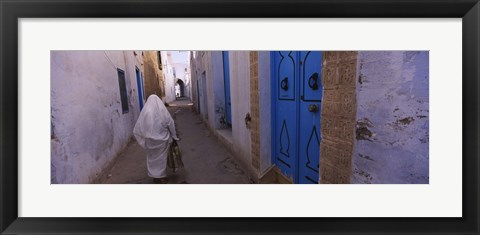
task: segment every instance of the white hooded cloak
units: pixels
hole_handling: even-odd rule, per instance
[[[167,176],[166,170],[167,164],[168,147],[172,140],[172,138],[177,139],[174,122],[170,114],[160,98],[155,95],[150,95],[141,112],[133,130],[134,135],[139,145],[146,149],[147,155],[147,167],[149,176],[155,178],[162,178]]]

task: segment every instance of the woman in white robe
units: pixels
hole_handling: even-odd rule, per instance
[[[173,139],[178,140],[173,119],[162,101],[157,95],[150,95],[147,100],[140,114],[133,131],[135,137],[140,146],[146,149],[147,157],[147,163],[148,175],[153,178],[155,183],[167,183],[167,159],[169,146]]]

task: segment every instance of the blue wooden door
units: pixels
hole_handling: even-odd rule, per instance
[[[229,62],[228,51],[224,51],[223,53],[222,51],[223,61],[224,81],[225,101],[225,112],[227,125],[231,126],[231,104],[230,87],[229,68]]]
[[[275,132],[273,140],[275,141],[274,161],[279,168],[287,177],[296,178],[297,170],[297,148],[298,138],[297,134],[298,130],[298,121],[296,113],[298,108],[297,104],[298,88],[298,60],[296,52],[286,51],[273,52],[274,70],[272,94],[276,94],[275,99],[275,112],[273,125]]]
[[[322,86],[321,79],[322,57],[321,52],[303,51],[299,53],[300,57],[300,81],[299,118],[299,136],[298,183],[318,183],[319,177],[319,146],[321,139],[320,125],[321,121],[320,116],[321,112]]]
[[[292,178],[295,183],[317,183],[319,176],[319,145],[321,138],[320,127],[321,99],[322,95],[321,74],[321,52],[312,52],[304,51],[300,52],[292,51],[278,51],[272,53],[272,90],[274,109],[274,114],[272,120],[274,154],[273,159],[275,163],[285,175]]]
[[[141,111],[143,108],[143,101],[144,103],[143,96],[143,85],[142,78],[140,72],[138,68],[136,68],[136,74],[137,86],[139,101],[139,106]]]

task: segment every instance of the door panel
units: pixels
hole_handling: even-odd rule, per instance
[[[299,167],[298,183],[318,183],[319,177],[319,145],[321,140],[320,121],[322,92],[323,88],[321,84],[321,79],[322,57],[321,52],[313,52],[304,51],[300,52],[301,64],[300,68],[301,74],[301,96],[299,102],[300,127],[299,130]]]
[[[143,108],[143,87],[142,80],[139,69],[137,67],[135,71],[136,72],[137,88],[138,92],[139,102],[140,110],[144,109]]]
[[[275,111],[273,125],[274,123],[274,153],[273,160],[282,172],[288,177],[292,177],[295,183],[317,183],[319,178],[319,145],[321,140],[320,125],[321,101],[322,96],[321,73],[321,52],[310,52],[306,51],[298,52],[293,51],[284,52],[272,52],[272,62],[273,60],[272,74],[273,88]]]
[[[223,53],[224,75],[224,80],[225,100],[225,106],[226,110],[225,111],[226,115],[226,119],[227,125],[231,125],[231,104],[230,87],[229,68],[229,58],[228,51],[224,51]]]
[[[295,101],[296,89],[296,79],[297,75],[296,66],[296,60],[297,60],[295,52],[283,52],[279,51],[277,56],[278,62],[278,74],[277,81],[279,85],[277,88],[280,100],[286,100]]]
[[[297,115],[296,94],[298,93],[295,89],[299,86],[296,86],[297,75],[296,62],[297,58],[295,52],[274,52],[274,59],[276,74],[274,79],[277,92],[276,103],[275,138],[274,137],[276,148],[274,160],[282,172],[289,177],[295,178],[297,165]]]

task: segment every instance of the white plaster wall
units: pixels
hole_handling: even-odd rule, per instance
[[[356,140],[352,166],[353,170],[351,183],[429,183],[429,177],[429,72],[429,52],[409,52],[393,51],[391,52],[359,52],[357,67],[357,117]]]
[[[249,58],[249,51],[229,51],[230,73],[230,82],[232,122],[232,135],[234,150],[240,156],[242,161],[249,166],[251,166],[251,145],[250,132],[246,127],[244,119],[246,114],[250,112],[250,82],[249,75],[250,71]]]
[[[208,120],[207,122],[210,127],[214,127],[215,117],[215,107],[214,102],[215,104],[214,89],[214,77],[218,77],[218,74],[217,74],[213,64],[214,60],[217,56],[216,56],[215,52],[211,51],[206,53],[204,57],[204,68],[206,72],[206,94],[202,94],[205,96],[203,97],[207,99],[207,108],[208,109],[204,110],[208,112]]]
[[[185,75],[186,73],[185,69],[189,67],[188,66],[186,63],[174,63],[171,65],[175,68],[176,74],[175,72],[176,78],[184,80]]]
[[[259,89],[260,118],[260,172],[262,173],[266,170],[272,165],[271,160],[271,93],[271,82],[270,59],[270,52],[268,51],[258,52],[258,57],[259,79],[258,83]]]
[[[184,76],[185,80],[184,79],[186,87],[185,88],[185,95],[191,99],[192,97],[192,71],[193,71],[190,64],[191,58],[191,51],[188,51],[187,62],[187,71]]]
[[[190,61],[191,71],[191,87],[192,101],[198,113],[198,103],[197,84],[197,80],[199,76],[198,74],[199,72],[198,66],[199,62],[198,61],[198,52],[197,53],[196,51],[191,53],[195,53],[195,57],[193,57],[193,55]]]
[[[190,72],[188,72],[185,76],[183,80],[185,83],[185,97],[191,98],[190,99],[191,101],[192,97],[192,80]],[[187,69],[190,71],[190,68]]]
[[[136,58],[132,51],[51,51],[51,114],[52,122],[51,159],[51,183],[89,183],[107,166],[126,145],[131,137],[133,128],[139,113],[139,106],[135,73],[135,64],[141,69],[141,54],[137,53]],[[129,113],[122,114],[118,76],[115,66],[125,71],[129,108]]]
[[[173,75],[173,67],[172,56],[168,54],[170,52],[166,51],[161,51],[162,61],[162,65],[164,66],[163,73],[164,71],[165,80],[164,78],[165,84],[165,98],[164,102],[170,103],[176,99],[175,94],[175,88],[174,90],[175,84],[175,79]]]
[[[205,51],[200,57],[200,64],[199,81],[200,105],[200,112],[204,120],[210,125],[210,122],[208,121],[213,113],[213,98],[210,94],[212,91],[212,69],[211,52]],[[204,83],[206,83],[206,93],[204,87]],[[203,74],[205,72],[205,76]],[[205,80],[203,78],[205,77]]]

